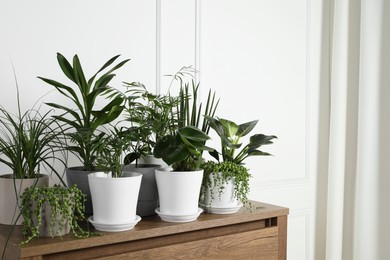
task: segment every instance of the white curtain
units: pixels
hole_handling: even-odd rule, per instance
[[[390,259],[390,0],[332,0],[330,6],[330,67],[329,124],[328,179],[326,218],[326,233],[325,258],[329,260],[363,260]]]

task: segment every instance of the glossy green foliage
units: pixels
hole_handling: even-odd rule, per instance
[[[62,71],[71,82],[71,85],[64,84],[47,78],[37,77],[52,86],[72,103],[74,107],[69,107],[65,104],[60,104],[52,102],[46,104],[62,112],[62,113],[53,117],[63,122],[69,126],[67,133],[71,143],[67,149],[77,155],[83,163],[86,170],[93,170],[96,157],[96,150],[99,143],[104,134],[100,133],[96,133],[97,128],[113,121],[122,113],[124,100],[119,96],[109,100],[101,109],[97,110],[95,105],[98,98],[107,94],[111,87],[108,85],[115,75],[114,72],[130,60],[124,60],[109,68],[117,59],[119,55],[115,56],[109,60],[87,81],[79,59],[75,54],[72,65],[62,54],[58,53],[57,58],[58,63]]]
[[[221,153],[223,161],[230,161],[236,164],[242,164],[245,159],[250,156],[270,155],[269,153],[259,150],[260,146],[271,144],[273,139],[277,138],[276,136],[272,135],[257,134],[253,135],[249,138],[249,143],[242,148],[241,138],[249,134],[254,128],[258,122],[258,120],[252,121],[239,125],[229,120],[224,119],[220,118],[216,118],[205,116],[205,117],[210,123],[211,128],[213,128],[219,136],[221,140]],[[215,151],[210,153],[211,155],[219,161],[219,153]],[[239,150],[237,154],[235,154],[237,150]]]

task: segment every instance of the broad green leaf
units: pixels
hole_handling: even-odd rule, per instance
[[[91,86],[94,80],[98,73],[99,73],[112,64],[120,55],[117,55],[115,56],[105,63],[94,76],[89,79],[88,84],[90,86]]]
[[[79,100],[76,93],[75,92],[72,88],[56,81],[49,79],[41,77],[37,77],[40,79],[49,84],[53,86],[62,94],[73,101],[74,103],[78,103],[79,105]],[[65,90],[66,92],[63,91]]]
[[[248,151],[248,156],[271,156],[271,154],[266,152],[263,152],[259,150],[252,150]]]
[[[60,53],[57,53],[57,60],[62,70],[67,77],[72,81],[76,83],[76,80],[74,76],[74,72],[72,67],[65,57]]]
[[[253,120],[255,121],[252,121],[239,125],[239,128],[237,132],[237,136],[242,137],[246,135],[250,132],[251,132],[258,122],[258,120]]]
[[[229,120],[224,119],[220,118],[219,121],[224,127],[225,135],[230,138],[234,137],[236,134],[239,128],[239,126],[235,123]]]
[[[75,79],[77,84],[80,89],[81,93],[83,93],[83,96],[87,96],[90,90],[89,91],[89,86],[86,81],[84,74],[78,55],[75,55],[73,58],[73,67]]]
[[[179,135],[186,138],[187,139],[201,142],[209,139],[211,138],[199,129],[193,126],[187,126],[182,128],[178,131],[178,133]]]
[[[272,135],[268,136],[263,134],[256,134],[250,137],[250,141],[248,145],[248,146],[250,149],[254,149],[259,147],[263,145],[272,144],[272,141],[270,140],[277,138],[276,136]]]

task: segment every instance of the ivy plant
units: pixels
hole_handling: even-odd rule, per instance
[[[211,161],[207,161],[202,164],[202,168],[204,169],[204,177],[202,181],[200,200],[204,205],[206,201],[206,192],[210,190],[210,196],[212,199],[214,195],[214,189],[217,188],[218,192],[218,197],[220,197],[224,190],[226,185],[230,180],[234,179],[235,183],[234,190],[234,197],[244,204],[248,201],[247,195],[249,194],[250,189],[249,184],[249,180],[251,176],[247,168],[242,165],[238,165],[230,161],[224,161],[219,163]],[[205,205],[206,208],[211,206],[212,200],[210,200],[209,205]]]
[[[273,135],[255,134],[250,137],[248,143],[243,147],[242,138],[246,136],[254,129],[258,122],[258,120],[247,122],[242,124],[238,124],[230,120],[216,117],[204,116],[209,123],[211,128],[217,133],[220,138],[221,148],[221,152],[214,150],[209,153],[216,159],[217,163],[211,161],[204,164],[203,166],[205,173],[202,185],[203,200],[206,191],[217,187],[219,191],[219,197],[224,190],[224,186],[230,179],[234,179],[235,183],[235,197],[244,204],[247,202],[247,195],[249,192],[249,181],[250,175],[247,168],[243,166],[245,159],[251,156],[268,156],[272,154],[259,150],[260,146],[272,144],[272,140],[278,137]],[[212,185],[211,178],[214,184]],[[222,161],[220,157],[222,155]]]

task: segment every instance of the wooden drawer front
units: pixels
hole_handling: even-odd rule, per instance
[[[100,258],[98,259],[246,259],[267,260],[278,259],[278,232],[277,227],[266,228],[266,229],[250,231],[241,233],[206,239],[167,246],[153,248],[151,249],[127,253],[115,256]]]

